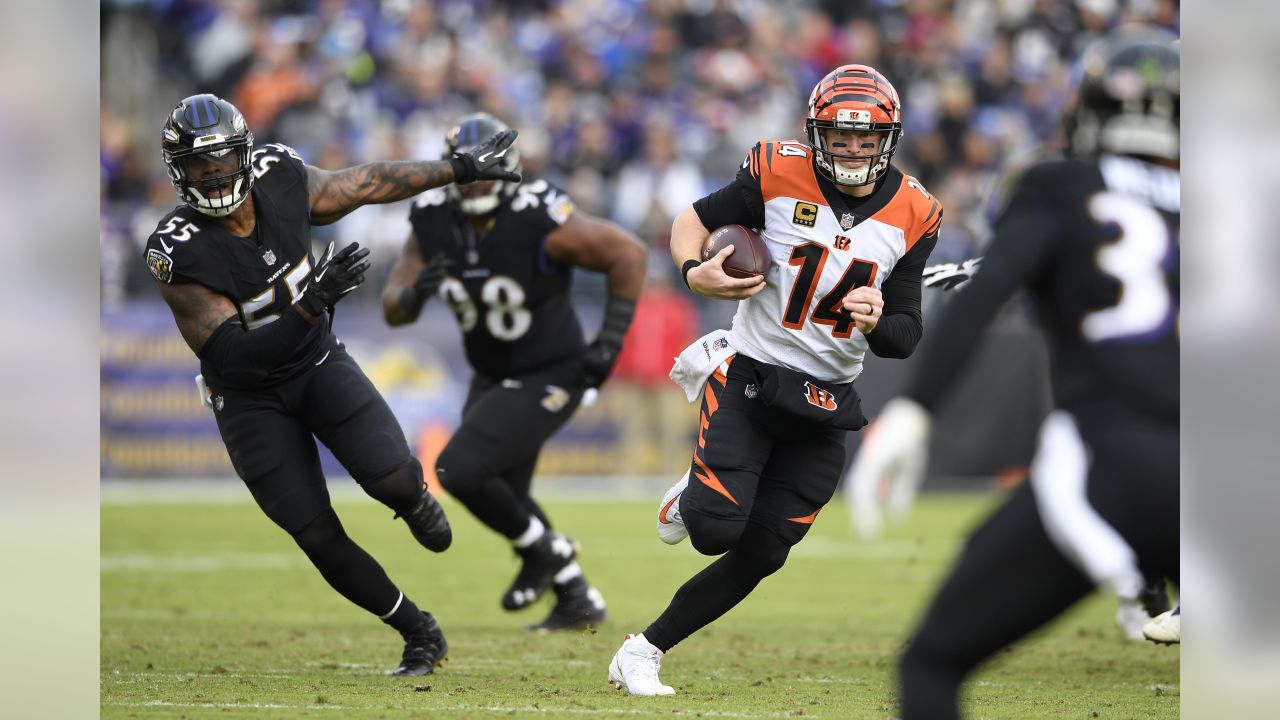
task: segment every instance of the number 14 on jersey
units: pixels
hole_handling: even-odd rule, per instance
[[[875,280],[877,269],[876,263],[856,258],[852,258],[847,268],[833,289],[822,297],[809,313],[813,298],[830,253],[828,248],[818,243],[808,242],[795,247],[787,264],[799,269],[785,308],[782,320],[783,326],[797,332],[803,330],[806,320],[810,320],[815,324],[829,326],[831,334],[838,338],[847,338],[851,336],[856,324],[851,312],[843,308],[844,297],[854,288],[869,285]]]

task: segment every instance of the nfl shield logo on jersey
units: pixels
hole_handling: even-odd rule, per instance
[[[845,212],[840,219],[840,224],[843,230],[848,230],[854,226],[855,219],[854,214]]]
[[[262,255],[263,259],[268,266],[273,266],[276,261],[276,256],[272,250],[268,250]]]

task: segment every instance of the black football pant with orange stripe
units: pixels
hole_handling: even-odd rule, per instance
[[[693,545],[702,554],[722,556],[679,588],[667,609],[644,632],[645,638],[664,652],[738,605],[764,578],[782,568],[791,547],[802,540],[822,507],[830,500],[840,480],[844,459],[844,431],[802,422],[765,406],[758,396],[753,369],[756,361],[740,354],[733,359],[726,377],[717,372],[707,383],[701,407],[699,427],[688,487],[681,496],[680,511]]]

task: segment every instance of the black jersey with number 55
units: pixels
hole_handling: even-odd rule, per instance
[[[1166,425],[1179,422],[1179,346],[1176,321],[1179,307],[1178,238],[1180,219],[1180,171],[1131,157],[1104,154],[1095,159],[1054,159],[1038,163],[1020,174],[997,220],[994,237],[971,284],[950,303],[933,339],[940,346],[918,370],[912,396],[927,402],[936,397],[957,360],[955,348],[972,343],[970,319],[981,322],[1019,286],[1027,288],[1051,348],[1054,403],[1078,416],[1137,416]]]
[[[429,262],[442,255],[452,261],[452,271],[439,290],[438,297],[454,311],[462,331],[467,359],[477,373],[496,380],[527,373],[580,355],[584,348],[582,328],[570,302],[571,267],[551,260],[546,251],[546,237],[569,219],[575,208],[569,196],[541,179],[519,185],[485,220],[486,227],[477,232],[470,216],[463,214],[442,189],[426,191],[415,202],[409,216],[422,258]]]
[[[162,283],[198,283],[230,299],[236,305],[242,323],[248,330],[274,321],[299,298],[311,276],[314,261],[311,252],[310,210],[305,165],[293,148],[270,143],[253,151],[251,159],[255,176],[252,195],[257,222],[251,237],[245,238],[227,233],[211,218],[184,204],[165,216],[147,240],[145,258],[149,271]],[[287,363],[269,373],[265,385],[288,378],[319,358],[332,347],[327,317],[310,333]],[[235,387],[207,367],[201,367],[208,382],[216,387]]]

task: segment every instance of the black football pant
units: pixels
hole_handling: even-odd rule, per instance
[[[548,529],[552,523],[530,494],[533,474],[542,446],[572,415],[580,403],[583,391],[575,382],[578,371],[576,363],[564,363],[526,375],[500,380],[474,375],[464,407],[462,422],[437,459],[437,474],[442,485],[484,524],[509,539],[516,539],[528,528],[531,516],[537,516]]]
[[[1082,438],[1084,481],[1081,485],[1097,517],[1072,517],[1067,497],[1046,506],[1047,493],[1027,482],[1012,492],[1010,499],[973,533],[914,634],[900,664],[902,720],[949,720],[959,718],[959,689],[965,677],[987,658],[1055,618],[1093,590],[1097,583],[1084,569],[1106,564],[1107,543],[1090,537],[1090,523],[1100,517],[1131,548],[1139,573],[1179,580],[1178,428],[1095,426]],[[1048,474],[1073,465],[1069,458],[1051,457]],[[1034,475],[1046,450],[1043,433]],[[1050,477],[1061,484],[1071,484],[1071,478]],[[1081,537],[1063,539],[1074,532]]]
[[[707,381],[700,411],[699,428],[687,489],[681,494],[680,511],[692,544],[702,554],[722,556],[678,589],[666,610],[644,631],[645,638],[664,652],[737,606],[764,578],[781,569],[792,547],[803,539],[823,506],[830,500],[839,482],[844,459],[844,431],[798,421],[762,404],[749,358],[739,355],[732,360],[727,377],[718,371]]]
[[[210,388],[215,398],[215,418],[235,469],[266,516],[291,535],[329,584],[347,599],[404,632],[421,620],[416,608],[387,577],[382,567],[347,535],[332,508],[315,440],[323,442],[367,493],[399,513],[412,509],[422,489],[421,467],[411,455],[404,434],[386,403],[345,349],[336,344],[320,363],[277,385],[251,391]]]

